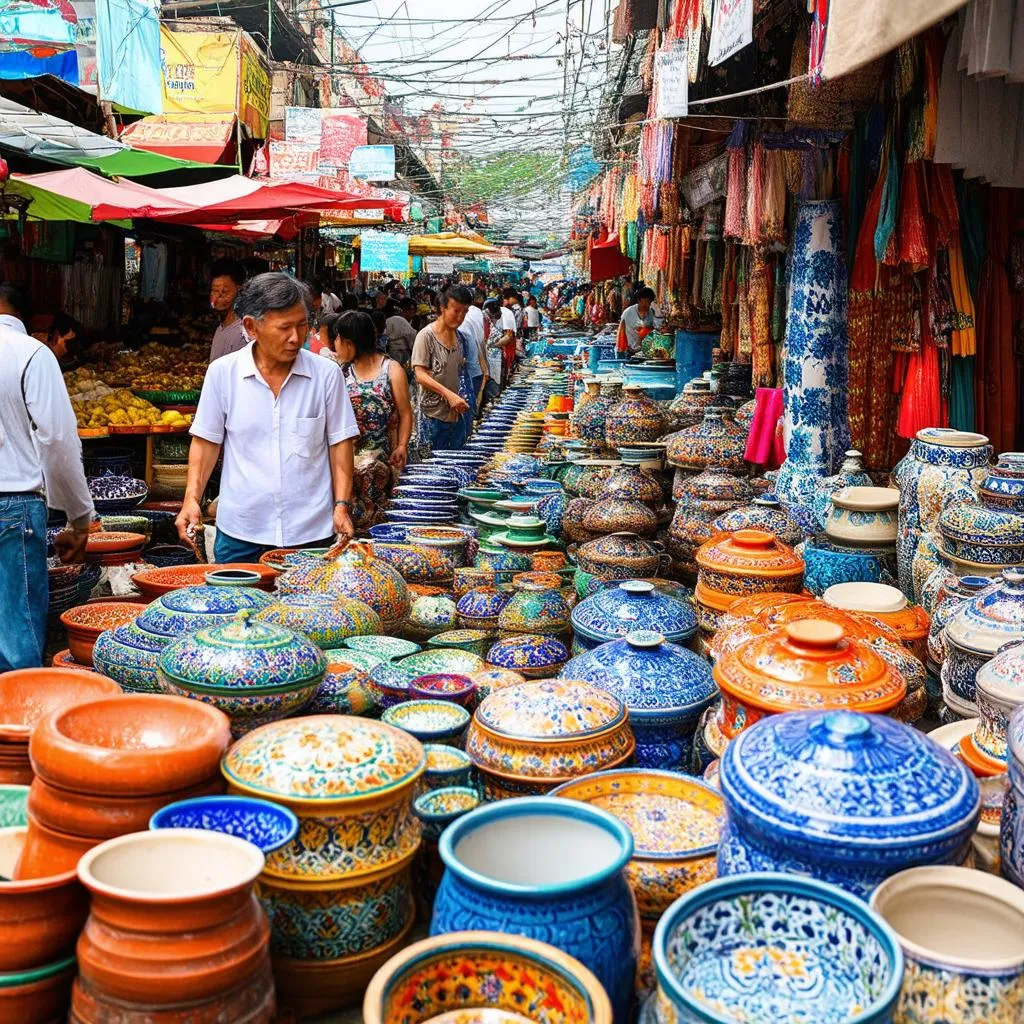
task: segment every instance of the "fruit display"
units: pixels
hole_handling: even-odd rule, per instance
[[[72,395],[72,406],[80,429],[116,426],[153,426],[163,423],[161,411],[149,402],[136,396],[128,389],[108,390],[101,398],[78,398]]]

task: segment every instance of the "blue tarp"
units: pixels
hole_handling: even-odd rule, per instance
[[[159,18],[159,3],[152,0],[96,0],[97,64],[100,96],[124,110],[150,114],[163,113],[163,89]]]

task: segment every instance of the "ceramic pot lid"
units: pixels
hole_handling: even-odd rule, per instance
[[[622,702],[613,695],[588,683],[570,679],[550,679],[505,688],[492,693],[481,704],[474,715],[476,723],[495,735],[516,739],[550,742],[582,739],[615,729],[627,721],[627,712]]]
[[[1024,646],[1014,643],[998,653],[977,670],[975,679],[976,687],[979,692],[1004,707],[1024,704]]]
[[[699,711],[713,700],[717,691],[708,662],[680,645],[666,642],[663,635],[650,631],[636,631],[622,639],[603,644],[568,661],[560,674],[565,678],[580,678],[612,694],[624,703],[634,718],[662,715],[667,712]]]
[[[957,430],[949,428],[930,427],[919,430],[915,436],[920,442],[954,448],[980,448],[989,444],[989,438],[982,434]]]
[[[780,542],[773,534],[760,530],[747,529],[737,531],[730,536],[709,541],[700,547],[695,555],[698,567],[735,576],[774,577],[787,577],[801,575],[804,570],[804,562],[793,550]]]
[[[738,504],[750,497],[753,492],[749,483],[745,478],[732,474],[722,466],[712,466],[679,482],[677,500],[687,498],[697,501],[726,501]]]
[[[940,514],[938,522],[939,531],[945,538],[963,543],[1000,547],[1007,546],[1019,546],[1024,544],[1024,516],[1016,512],[990,507],[983,504],[973,504],[965,502],[955,502],[949,504]]]
[[[293,688],[299,684],[320,678],[327,667],[320,649],[303,635],[285,627],[253,620],[248,611],[242,611],[233,621],[193,632],[179,639],[165,649],[159,663],[160,671],[169,677],[203,690],[244,689],[276,690]]]
[[[837,491],[830,496],[833,504],[851,511],[873,511],[890,510],[895,512],[898,506],[899,492],[896,488],[888,488],[868,486],[848,486]]]
[[[1024,637],[1024,568],[1007,568],[991,587],[960,607],[945,628],[945,639],[964,650],[984,655],[993,655],[1002,646],[1012,640]]]
[[[915,729],[888,717],[840,711],[804,711],[762,719],[730,741],[722,758],[719,783],[729,813],[777,841],[867,850],[902,848],[972,832],[980,811],[980,790],[970,771],[947,751]]]
[[[341,715],[322,715],[283,720],[257,728],[236,742],[222,760],[222,772],[230,784],[255,795],[310,802],[329,802],[375,797],[411,784],[424,770],[426,759],[422,745],[407,732],[375,720]]]
[[[260,590],[246,587],[202,585],[183,588],[164,594],[152,602],[137,620],[139,627],[147,632],[165,636],[178,636],[184,632],[208,625],[214,625],[244,610],[260,611],[273,603],[273,597]]]
[[[572,626],[576,633],[589,639],[606,641],[615,639],[635,630],[649,630],[661,633],[670,641],[684,641],[697,632],[696,614],[689,604],[657,589],[653,583],[645,580],[629,580],[600,590],[576,605],[571,614]]]
[[[724,652],[714,666],[714,677],[722,691],[745,705],[769,712],[780,712],[824,707],[883,712],[895,707],[906,696],[906,680],[868,644],[847,635],[842,626],[824,620],[808,619],[794,622],[747,641],[731,651]]]

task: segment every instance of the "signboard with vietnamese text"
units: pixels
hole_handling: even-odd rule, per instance
[[[172,31],[165,22],[160,24],[161,65],[163,80],[163,113],[235,114],[239,67],[239,34],[237,30],[214,32]]]
[[[395,273],[409,273],[409,236],[390,232],[365,231],[360,236],[360,271],[389,271]]]
[[[361,178],[374,181],[389,181],[395,178],[395,147],[388,145],[384,146],[359,146],[353,150],[349,160],[348,170],[351,177]]]
[[[270,140],[269,145],[269,173],[271,178],[282,180],[298,180],[315,184],[319,176],[318,167],[318,149],[306,145],[279,140]]]

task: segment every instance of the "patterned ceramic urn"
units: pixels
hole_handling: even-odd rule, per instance
[[[610,446],[614,446],[659,440],[667,431],[667,420],[659,404],[647,395],[642,386],[628,384],[623,387],[621,398],[609,408],[605,426],[605,441]]]
[[[573,415],[571,423],[575,435],[581,439],[594,442],[604,447],[606,441],[606,426],[608,414],[613,405],[617,404],[622,392],[621,380],[616,379],[604,379],[599,382],[599,394]]]
[[[600,495],[600,499],[609,498],[627,499],[641,502],[656,512],[664,503],[663,494],[661,485],[654,475],[639,466],[624,461],[619,467],[615,468],[603,485]]]
[[[545,793],[571,778],[623,764],[633,755],[635,742],[625,706],[615,696],[587,683],[565,679],[549,679],[496,690],[478,706],[466,736],[466,750],[479,773],[486,799],[498,800],[516,796]]]
[[[696,616],[690,604],[676,595],[660,590],[649,580],[629,580],[609,585],[578,603],[570,615],[574,634],[574,653],[580,653],[612,640],[619,639],[638,629],[659,632],[670,643],[685,644],[697,631]]]
[[[606,579],[628,579],[657,576],[667,560],[667,556],[656,547],[654,543],[632,533],[622,532],[595,539],[581,545],[577,554],[577,565],[584,572]]]
[[[731,470],[740,470],[744,468],[744,455],[747,437],[745,431],[730,418],[726,418],[721,408],[714,408],[706,411],[700,424],[685,428],[667,437],[667,460],[675,467],[692,470],[701,470],[711,466],[719,466]]]
[[[634,631],[624,638],[603,644],[570,660],[562,670],[562,677],[585,680],[616,696],[627,706],[636,741],[636,762],[641,767],[679,770],[689,763],[693,733],[699,716],[718,694],[710,668],[705,660],[687,649],[668,642],[656,631]]]
[[[281,594],[275,602],[258,614],[257,619],[294,630],[303,634],[323,650],[339,647],[344,640],[355,635],[372,635],[381,633],[381,622],[376,612],[362,601],[348,597],[301,593],[297,594]]]
[[[942,551],[947,555],[971,562],[999,566],[1024,564],[1024,515],[1014,509],[991,504],[984,496],[984,492],[978,492],[983,495],[980,501],[971,502],[965,500],[947,504],[938,517],[938,529],[942,539]],[[988,476],[984,482],[994,486],[997,482]]]
[[[528,572],[515,575],[512,581],[513,596],[501,610],[498,617],[498,629],[503,634],[531,634],[558,635],[568,632],[570,625],[570,608],[561,592],[562,579],[557,574],[540,572]]]
[[[722,533],[730,533],[745,529],[756,529],[772,533],[784,544],[793,546],[806,539],[806,533],[803,527],[773,495],[752,498],[750,503],[719,515],[712,523],[713,530]]]
[[[195,699],[219,708],[230,718],[233,736],[238,737],[255,728],[299,711],[313,699],[324,676],[326,661],[320,649],[303,635],[284,627],[252,620],[247,612],[241,612],[235,621],[190,633],[165,648],[159,661],[158,682],[161,692]]]
[[[658,527],[658,517],[648,505],[633,499],[609,497],[588,504],[582,514],[581,523],[583,529],[593,535],[628,532],[647,537],[652,536]]]
[[[686,383],[676,398],[670,403],[669,414],[673,421],[678,424],[677,429],[692,426],[700,423],[706,410],[720,402],[718,394],[712,390],[711,381],[701,377]]]
[[[936,528],[941,511],[950,502],[974,500],[976,485],[985,477],[992,454],[992,447],[984,435],[940,428],[928,428],[918,432],[907,455],[893,470],[892,479],[900,491],[899,516],[899,532],[897,543],[901,589],[914,600],[920,600],[920,594],[913,589],[912,566],[915,553],[924,532]]]
[[[720,768],[720,785],[728,816],[719,851],[719,875],[765,870],[784,871],[815,877],[838,885],[866,899],[881,880],[910,866],[961,862],[966,855],[980,814],[981,797],[978,783],[964,764],[912,727],[882,717],[842,711],[804,711],[765,719],[742,733],[725,751]]]
[[[361,994],[375,967],[374,957],[394,946],[411,926],[414,912],[409,869],[420,843],[420,826],[412,811],[414,788],[425,767],[424,747],[408,733],[376,721],[335,714],[291,719],[265,726],[248,734],[228,751],[221,766],[230,791],[273,800],[290,808],[300,820],[298,837],[268,856],[257,892],[271,922],[275,975],[289,989],[295,976],[315,969],[321,982],[341,1004]]]

